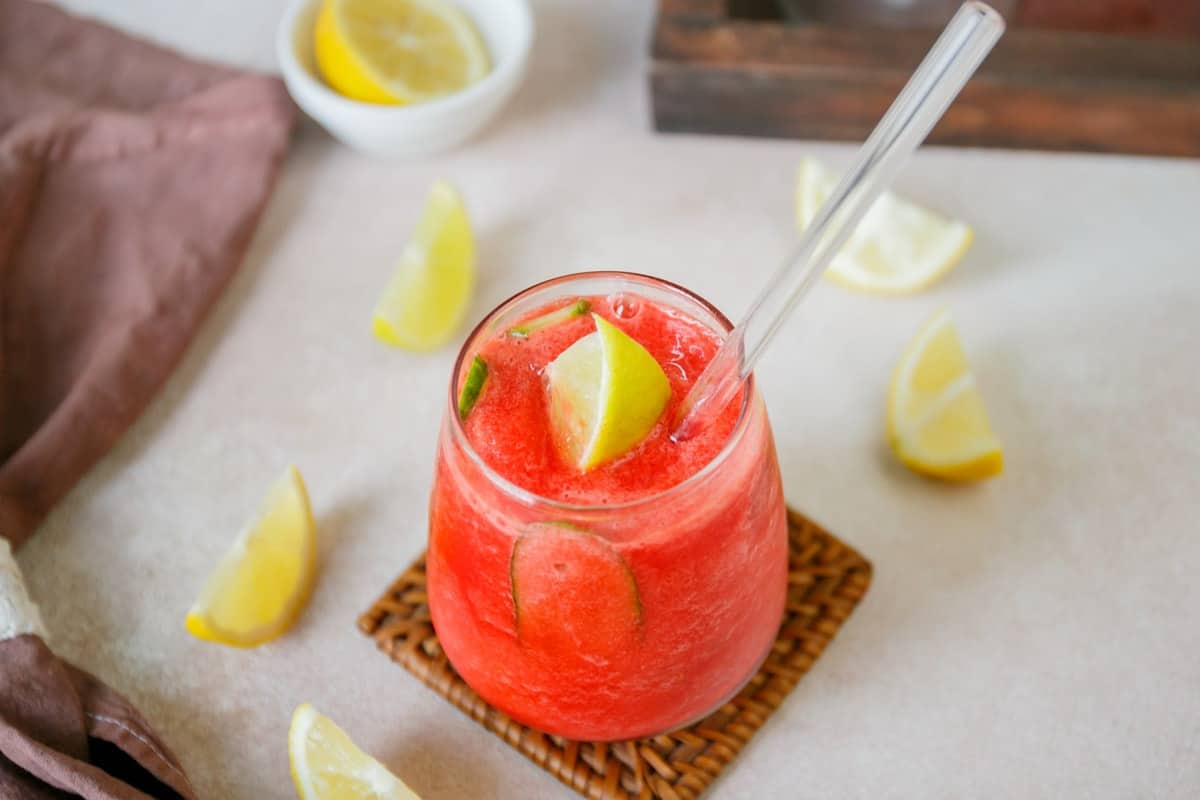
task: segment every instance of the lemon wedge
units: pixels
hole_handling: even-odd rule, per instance
[[[316,549],[315,527],[306,489],[299,471],[290,465],[284,474],[269,491],[256,516],[245,528],[209,579],[186,618],[185,624],[188,631],[198,638],[239,647],[253,647],[286,632],[307,600],[315,571]]]
[[[438,181],[432,186],[420,220],[373,312],[372,329],[377,339],[394,346],[415,351],[430,351],[446,343],[460,326],[470,301],[475,282],[475,243],[467,213],[458,192],[446,181]]]
[[[314,29],[314,50],[319,71],[332,88],[350,99],[379,104],[403,104],[428,100],[463,89],[484,77],[490,69],[489,56],[477,31],[465,14],[447,0],[323,0]]]
[[[910,293],[930,285],[951,270],[968,250],[974,238],[973,230],[964,223],[948,219],[886,191],[876,201],[826,271],[829,279],[850,288],[883,293]],[[796,196],[797,219],[801,231],[810,225],[826,199],[836,187],[839,178],[814,159],[805,159],[799,167]]]
[[[362,752],[338,726],[306,703],[295,709],[289,732],[289,756],[293,780],[301,800],[421,800],[418,796],[379,762]]]
[[[639,443],[657,423],[671,395],[670,384],[660,365],[643,346],[599,315],[592,314],[598,330],[579,339],[547,366],[551,431],[559,448],[578,469],[585,472],[620,456]]]
[[[889,443],[900,460],[910,468],[924,474],[955,481],[973,481],[997,475],[1003,471],[1003,449],[990,426],[983,402],[949,314],[943,311],[932,317],[911,341],[895,370],[889,390],[887,420]]]

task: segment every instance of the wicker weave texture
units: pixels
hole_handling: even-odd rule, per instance
[[[872,566],[858,553],[797,512],[789,511],[789,592],[785,614],[776,642],[762,667],[738,695],[702,721],[668,734],[615,744],[574,741],[547,735],[518,723],[486,703],[456,673],[445,656],[435,634],[426,602],[426,581],[424,556],[403,573],[359,620],[359,628],[374,639],[381,650],[490,731],[581,794],[593,800],[692,800],[705,791],[809,670],[866,593],[871,582]]]

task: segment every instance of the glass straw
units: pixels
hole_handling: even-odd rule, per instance
[[[676,441],[687,438],[705,425],[709,408],[714,416],[732,399],[784,321],[836,255],[879,195],[890,185],[899,169],[938,121],[1003,33],[1005,21],[994,9],[981,2],[966,2],[957,12],[858,153],[857,159],[801,236],[798,245],[754,301],[747,313],[727,338],[682,404],[672,436]]]

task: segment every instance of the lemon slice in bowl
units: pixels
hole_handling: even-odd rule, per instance
[[[638,444],[653,429],[670,399],[671,387],[660,365],[642,345],[604,318],[593,313],[597,331],[580,338],[546,367],[552,435],[561,452],[581,471],[585,472],[617,458]]]
[[[882,293],[910,293],[928,286],[950,271],[968,250],[974,238],[973,230],[964,223],[948,219],[886,191],[876,201],[825,273],[831,280],[851,288]],[[796,196],[796,212],[799,226],[802,231],[811,224],[823,203],[836,187],[839,178],[814,159],[805,159],[799,167]]]
[[[953,481],[973,481],[997,475],[1003,471],[1003,449],[991,428],[983,402],[949,314],[943,311],[933,316],[912,339],[895,370],[888,395],[887,426],[889,443],[899,459],[916,472]]]
[[[372,329],[377,339],[394,346],[415,351],[430,351],[446,343],[460,326],[470,301],[475,282],[475,241],[465,207],[458,192],[446,181],[438,181],[433,185],[418,224],[373,312]]]
[[[239,647],[252,647],[273,639],[288,629],[307,601],[315,572],[316,552],[315,526],[304,481],[295,466],[290,466],[272,487],[253,520],[246,526],[209,579],[186,618],[186,629],[198,638]]]
[[[294,710],[289,733],[289,756],[293,780],[301,800],[421,800],[418,796],[384,766],[360,750],[340,727],[306,703]]]
[[[484,77],[490,69],[489,56],[477,31],[465,14],[447,0],[323,0],[314,29],[314,50],[319,71],[332,88],[350,99],[379,104],[403,104],[428,100],[460,90]]]

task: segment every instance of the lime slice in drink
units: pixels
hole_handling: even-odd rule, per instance
[[[478,400],[488,376],[488,367],[486,361],[477,355],[473,360],[460,392],[458,407],[459,419],[465,421],[470,412]]]
[[[523,339],[535,332],[573,318],[581,316],[590,310],[590,302],[586,300],[580,300],[556,310],[524,322],[509,328],[507,332],[510,336]]]
[[[529,525],[514,543],[510,564],[510,574],[517,635],[522,644],[536,648],[539,652],[569,659],[579,657],[592,663],[617,658],[631,651],[639,636],[642,612],[637,584],[627,563],[611,543],[601,536],[565,522],[549,522]]]
[[[593,313],[597,331],[580,338],[547,366],[551,431],[560,451],[580,470],[585,472],[619,457],[641,442],[657,423],[671,395],[670,384],[661,367],[644,347],[604,318]]]
[[[372,330],[378,339],[394,346],[415,351],[428,351],[438,348],[449,340],[461,323],[470,300],[475,280],[475,251],[474,238],[463,203],[454,188],[444,181],[438,181],[432,187],[421,217],[411,239],[404,248],[400,261],[375,308],[372,320]]]

